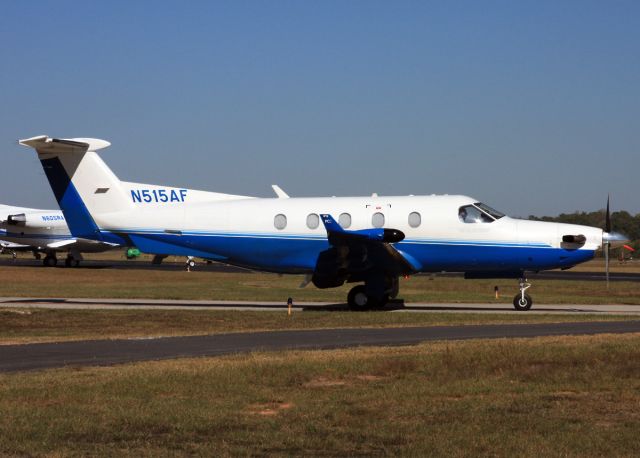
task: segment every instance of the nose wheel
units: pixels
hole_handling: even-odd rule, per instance
[[[514,308],[518,311],[526,311],[530,309],[533,304],[532,298],[524,292],[532,286],[527,281],[526,277],[521,277],[519,283],[519,287],[520,291],[514,298],[513,302]]]

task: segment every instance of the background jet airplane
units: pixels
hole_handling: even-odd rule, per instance
[[[66,252],[65,266],[77,266],[82,259],[82,252],[100,252],[115,248],[117,244],[76,237],[72,236],[62,211],[58,210],[46,210],[0,205],[0,239],[6,242],[0,244],[9,251],[32,251],[36,259],[40,259],[40,253],[44,253],[43,265],[48,266],[55,266],[57,262],[56,252]]]
[[[608,224],[606,232],[596,227],[513,219],[466,195],[324,198],[290,198],[283,192],[276,198],[255,198],[120,181],[95,152],[111,144],[103,140],[86,138],[60,139],[39,136],[19,142],[35,149],[73,236],[135,247],[147,253],[195,256],[264,271],[307,274],[317,288],[339,287],[345,283],[361,283],[350,290],[347,300],[352,308],[360,309],[382,305],[399,294],[399,277],[420,272],[463,272],[467,278],[519,278],[520,292],[513,298],[516,310],[528,310],[532,304],[525,272],[570,267],[593,258],[596,250],[613,238]]]

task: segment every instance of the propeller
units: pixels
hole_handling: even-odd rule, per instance
[[[608,195],[607,200],[606,212],[605,217],[605,232],[610,233],[611,231],[610,207],[610,195]]]
[[[610,197],[608,194],[605,218],[605,226],[602,237],[604,257],[605,257],[605,274],[607,289],[609,288],[609,281],[610,277],[609,272],[610,248],[612,243],[620,245],[630,240],[624,235],[616,232],[612,232],[612,228],[610,210]]]

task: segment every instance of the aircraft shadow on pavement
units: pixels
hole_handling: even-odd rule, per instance
[[[342,312],[346,311],[350,311],[359,312],[358,310],[352,310],[347,303],[334,303],[336,304],[331,304],[308,306],[303,306],[302,311],[310,312],[331,311]],[[391,301],[383,307],[371,309],[366,311],[382,312],[386,312],[390,311],[399,310],[410,309],[405,306],[404,300],[400,299]]]

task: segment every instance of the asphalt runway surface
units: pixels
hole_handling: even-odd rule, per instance
[[[162,264],[153,264],[149,261],[103,260],[84,260],[77,269],[114,269],[137,270],[153,270],[182,271],[186,268],[184,263],[165,260]],[[575,280],[588,281],[605,281],[605,272],[588,272],[565,270],[554,270],[528,274],[528,280],[545,279]],[[195,271],[217,272],[251,273],[251,270],[214,262],[210,263],[200,260],[196,260]],[[20,258],[13,261],[9,255],[5,255],[0,258],[0,266],[9,266],[42,267],[42,261],[30,258]],[[627,281],[640,282],[640,273],[626,272],[627,273],[613,272],[609,275],[611,281]],[[451,277],[462,277],[464,274],[452,273],[438,273],[434,274],[423,273],[419,275],[431,275]],[[59,256],[57,268],[67,269],[64,265],[64,256]]]
[[[337,329],[258,332],[195,336],[135,339],[101,340],[0,346],[0,372],[28,371],[64,367],[101,366],[144,361],[192,357],[207,357],[261,351],[306,350],[332,349],[365,346],[393,346],[410,345],[430,341],[534,337],[544,336],[640,333],[640,321],[620,321],[616,322],[594,322],[529,324],[446,326],[362,329]]]
[[[0,307],[25,309],[36,308],[90,310],[142,309],[147,310],[212,310],[263,311],[286,311],[288,307],[284,300],[280,302],[256,301],[187,300],[149,299],[40,298],[10,297],[0,297]],[[516,311],[510,303],[406,303],[401,300],[394,300],[375,312],[404,313],[489,313],[512,314],[557,314],[640,315],[640,305],[608,304],[536,304],[527,312]],[[294,301],[292,309],[297,312],[346,312],[351,311],[346,303],[312,302],[300,302]]]

